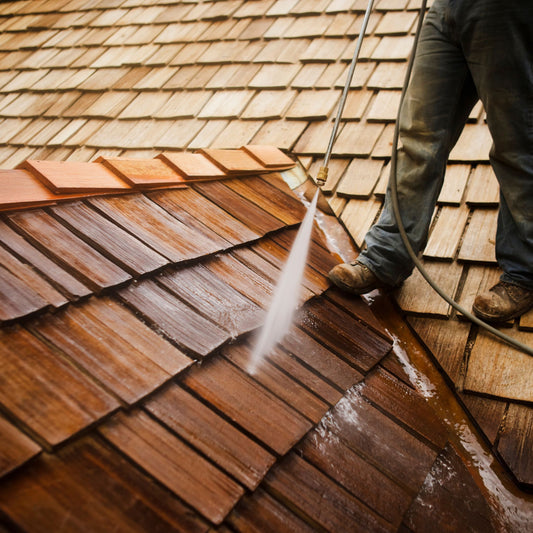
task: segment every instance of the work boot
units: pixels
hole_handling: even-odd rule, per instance
[[[364,294],[373,291],[374,289],[387,287],[386,285],[378,279],[376,275],[365,265],[357,261],[356,262],[340,264],[331,269],[328,275],[330,281],[342,290],[356,294]]]
[[[473,311],[476,316],[488,322],[503,322],[520,316],[533,307],[533,290],[524,288],[518,285],[508,282],[500,281],[488,291],[477,296],[473,305]]]

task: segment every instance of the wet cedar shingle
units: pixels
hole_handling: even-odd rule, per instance
[[[116,400],[77,369],[57,356],[55,351],[24,329],[17,327],[12,330],[0,330],[0,356],[2,368],[0,394],[0,400],[5,408],[34,432],[51,445],[60,443],[83,429],[118,407]]]
[[[129,280],[131,276],[83,241],[54,218],[42,210],[36,210],[10,215],[11,222],[37,245],[57,262],[72,273],[93,290],[97,292],[103,289],[121,284]]]
[[[244,491],[242,487],[173,434],[158,423],[140,409],[127,414],[119,413],[107,424],[100,427],[99,431],[111,442],[158,481],[214,523],[220,523],[242,495]]]
[[[0,433],[2,436],[2,448],[0,452],[0,475],[2,477],[11,471],[17,468],[21,465],[40,452],[41,448],[33,441],[18,429],[2,416],[0,416]]]
[[[0,266],[0,278],[1,282],[0,287],[0,322],[8,322],[25,316],[44,309],[50,304],[34,290],[28,287],[26,283],[13,274],[8,270]]]
[[[230,338],[230,334],[200,315],[167,290],[151,280],[147,280],[135,285],[131,285],[119,291],[119,296],[130,306],[138,312],[151,324],[166,335],[182,349],[195,355],[202,357],[206,356]]]
[[[414,530],[422,530],[427,527],[428,521],[437,520],[441,523],[446,524],[452,531],[458,529],[489,532],[496,531],[493,519],[493,513],[479,487],[473,479],[459,456],[450,444],[439,456],[428,475],[428,479],[414,503],[407,513],[405,519],[406,526]],[[443,480],[442,484],[434,484],[436,479]],[[427,512],[431,507],[432,513]],[[468,505],[463,505],[466,500]]]
[[[305,388],[294,379],[286,374],[267,360],[261,361],[255,370],[250,370],[253,366],[253,354],[254,346],[248,346],[241,345],[223,349],[223,355],[230,361],[243,371],[252,377],[277,396],[283,400],[294,409],[315,423],[319,422],[329,408],[329,405]]]
[[[145,404],[151,414],[155,416],[174,431],[184,440],[200,450],[213,461],[223,470],[227,472],[248,488],[252,490],[256,488],[267,471],[275,461],[275,457],[199,400],[179,386],[172,385],[154,397]]]
[[[183,383],[206,401],[269,447],[279,454],[284,454],[311,428],[312,424],[271,392],[256,382],[250,377],[225,359],[216,358],[198,367],[193,368],[183,379]]]
[[[165,288],[187,303],[192,308],[235,337],[259,327],[264,322],[264,311],[257,305],[220,279],[211,271],[201,265],[196,265],[191,267],[184,268],[172,273],[168,272],[161,275],[158,280]]]
[[[207,523],[171,493],[154,482],[153,478],[137,469],[118,451],[95,437],[86,437],[60,450],[55,454],[43,455],[31,464],[26,471],[19,471],[0,487],[0,508],[8,518],[27,530],[56,529],[58,522],[73,530],[85,530],[90,526],[97,530],[106,530],[110,523],[123,524],[128,531],[140,533],[153,528],[190,532],[207,532]]]
[[[16,256],[12,254],[4,248],[0,248],[0,264],[7,270],[25,284],[27,288],[34,291],[49,304],[54,307],[58,308],[66,304],[68,301],[65,296],[58,292],[51,284],[28,265],[18,260]]]
[[[228,212],[233,216],[255,231],[264,234],[282,228],[284,224],[281,221],[230,189],[220,182],[209,182],[207,183],[198,183],[194,184],[193,188]]]
[[[0,221],[0,237],[4,245],[8,247],[26,262],[33,265],[36,270],[44,275],[53,282],[55,286],[60,288],[70,299],[75,299],[90,294],[90,290],[79,281],[37,249],[21,236],[13,230],[2,221]]]
[[[225,182],[226,186],[253,202],[269,213],[281,220],[287,225],[296,224],[300,222],[305,214],[305,208],[301,202],[294,197],[294,195],[283,192],[278,188],[264,180],[260,178],[250,178],[246,180],[233,179]]]
[[[65,353],[126,403],[133,403],[144,397],[171,377],[190,365],[192,361],[176,348],[164,340],[140,321],[131,313],[109,299],[89,301],[80,307],[73,307],[39,322],[33,326],[34,331]]]
[[[302,313],[299,324],[306,332],[320,341],[340,355],[348,362],[360,371],[365,372],[381,360],[391,350],[391,343],[369,330],[367,331],[361,329],[359,324],[354,323],[354,318],[327,300],[311,302]]]
[[[149,199],[140,195],[132,195],[127,197],[94,198],[90,200],[91,205],[159,253],[174,262],[201,257],[219,250],[218,245],[196,230],[185,225]]]
[[[189,225],[199,224],[208,228],[232,245],[241,244],[259,238],[260,234],[254,231],[235,218],[208,199],[191,188],[178,191],[168,191],[157,193],[150,193],[148,197],[180,220],[184,220],[184,214],[189,215],[187,221]],[[199,213],[202,214],[201,221],[197,218]],[[203,233],[207,229],[202,229]]]
[[[294,453],[290,453],[266,478],[266,485],[270,490],[275,492],[287,507],[294,509],[314,525],[332,531],[341,530],[348,524],[357,524],[361,531],[390,532],[394,529],[386,522],[353,496],[318,469]],[[326,491],[329,496],[326,500],[323,496]],[[299,487],[293,491],[292,487]]]
[[[168,264],[168,260],[147,246],[132,235],[100,214],[95,210],[83,203],[75,203],[59,206],[52,211],[57,217],[67,224],[104,255],[118,264],[125,270],[137,276],[154,271]]]
[[[371,508],[394,527],[398,527],[404,514],[411,504],[412,498],[408,491],[381,472],[378,467],[372,465],[354,451],[343,440],[333,437],[328,431],[323,431],[319,429],[309,433],[297,448],[302,457],[322,472],[338,482],[342,487]],[[373,486],[379,486],[379,490],[368,490]]]

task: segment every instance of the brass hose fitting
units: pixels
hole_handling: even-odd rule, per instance
[[[316,180],[316,182],[319,187],[323,187],[325,184],[327,180],[328,176],[328,167],[321,166],[319,170]]]

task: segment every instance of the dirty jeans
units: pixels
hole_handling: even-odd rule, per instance
[[[483,102],[493,143],[490,153],[490,161],[500,185],[500,198],[496,242],[496,258],[503,272],[502,279],[533,290],[533,0],[435,0],[426,17],[419,43],[410,84],[401,110],[399,123],[402,148],[398,150],[397,179],[401,217],[415,253],[422,250],[427,240],[428,230],[438,195],[442,186],[447,159],[462,130],[472,108],[479,98]],[[359,257],[383,282],[394,286],[411,274],[413,264],[401,240],[392,210],[389,187],[381,217],[365,236],[366,248]]]

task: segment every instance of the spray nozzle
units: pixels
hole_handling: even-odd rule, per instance
[[[319,187],[323,187],[325,184],[327,180],[328,176],[328,167],[321,166],[319,170],[316,180],[316,182]]]

